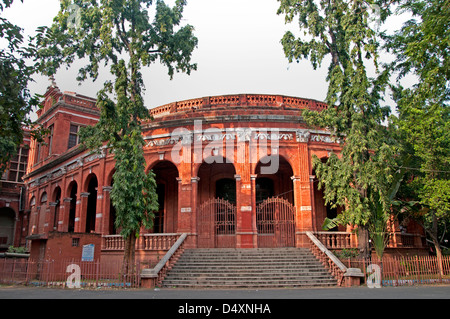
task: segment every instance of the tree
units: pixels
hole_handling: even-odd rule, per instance
[[[32,121],[28,116],[34,107],[38,106],[39,100],[38,96],[32,96],[27,87],[35,70],[34,65],[27,65],[27,59],[34,55],[33,47],[23,46],[24,40],[21,28],[13,24],[3,17],[0,17],[0,38],[7,41],[8,47],[0,49],[0,155],[0,176],[4,173],[9,161],[16,153],[18,148],[23,142],[24,127],[32,127]],[[0,12],[12,5],[13,0],[2,0],[0,3]],[[33,137],[42,142],[42,135],[44,131],[36,129],[31,131]]]
[[[190,25],[180,27],[185,0],[177,0],[172,9],[161,0],[154,2],[150,0],[62,0],[61,9],[50,28],[42,28],[36,39],[42,61],[40,70],[49,75],[54,74],[62,64],[70,65],[76,58],[87,58],[90,62],[79,70],[78,80],[82,81],[90,77],[96,81],[99,74],[100,62],[110,66],[110,71],[114,78],[114,83],[108,80],[97,95],[97,106],[101,112],[100,120],[95,126],[87,128],[81,132],[82,141],[88,148],[96,150],[105,145],[113,152],[116,163],[111,198],[117,214],[116,225],[126,240],[124,256],[125,272],[129,264],[134,264],[134,252],[136,239],[142,227],[149,228],[153,225],[154,211],[158,209],[156,190],[156,184],[153,173],[145,174],[144,143],[141,126],[142,121],[150,119],[148,109],[144,106],[143,95],[144,85],[142,77],[142,70],[158,60],[168,68],[168,73],[171,79],[176,71],[189,73],[196,68],[196,64],[191,63],[191,55],[197,44],[197,40]],[[155,3],[154,22],[150,22],[149,9]]]
[[[396,124],[406,139],[404,144],[408,144],[415,159],[416,166],[411,167],[412,173],[412,180],[409,195],[411,201],[418,201],[421,214],[414,214],[424,226],[435,246],[438,258],[441,259],[440,237],[438,233],[439,224],[445,225],[449,223],[450,203],[450,111],[449,106],[450,56],[450,2],[446,0],[414,0],[400,2],[399,10],[411,13],[412,18],[405,23],[401,29],[391,36],[386,36],[386,49],[394,55],[395,59],[390,66],[391,72],[397,72],[397,83],[393,86],[398,114]],[[401,81],[405,75],[412,75],[416,77],[416,83],[410,87],[405,88],[401,85]]]
[[[358,226],[359,234],[360,254],[365,257],[369,257],[368,230],[374,218],[385,224],[390,216],[390,207],[389,190],[392,184],[393,173],[392,164],[397,152],[396,143],[387,127],[382,125],[389,113],[389,109],[380,105],[387,82],[387,73],[378,71],[378,53],[380,46],[377,34],[369,24],[377,7],[381,15],[377,17],[382,22],[390,13],[386,1],[342,0],[315,1],[311,0],[278,0],[281,2],[278,14],[285,14],[286,22],[291,23],[296,16],[300,27],[304,35],[298,38],[291,32],[286,32],[281,41],[286,56],[290,62],[305,58],[310,60],[314,68],[320,67],[326,56],[330,56],[327,79],[328,89],[326,100],[329,107],[321,112],[305,110],[302,115],[308,124],[317,127],[328,128],[332,136],[341,142],[342,149],[339,155],[332,153],[325,163],[316,157],[313,161],[314,168],[319,180],[319,188],[324,187],[324,201],[334,207],[341,206],[346,208],[339,217],[342,223]],[[367,63],[372,63],[378,72],[374,78],[368,76]],[[381,211],[381,215],[376,215],[377,210]]]

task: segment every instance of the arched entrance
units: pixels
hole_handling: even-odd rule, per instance
[[[256,225],[258,236],[258,247],[266,247],[270,248],[275,247],[295,247],[295,208],[293,204],[293,183],[291,179],[293,172],[291,165],[281,156],[279,158],[279,168],[275,174],[260,174],[261,161],[256,167],[255,173],[257,174],[255,183],[256,209]]]
[[[53,214],[53,230],[57,230],[58,228],[58,224],[60,212],[61,196],[61,189],[58,185],[54,191],[53,200],[54,209]]]
[[[74,232],[75,227],[76,207],[77,196],[78,188],[77,183],[74,181],[70,183],[69,187],[69,191],[70,197],[69,195],[70,200],[69,205],[70,205],[69,210],[69,215],[68,232]]]
[[[88,233],[95,232],[96,213],[97,209],[97,192],[98,182],[97,177],[93,174],[89,177],[88,181],[89,180],[87,191],[89,193],[87,203],[86,219],[86,223],[85,232]]]
[[[5,250],[14,243],[14,239],[15,219],[16,215],[13,209],[8,207],[0,208],[0,250]]]
[[[258,237],[258,247],[262,248],[266,247],[270,248],[279,247],[295,247],[295,207],[285,199],[276,197],[271,197],[261,202],[256,209],[256,214]]]
[[[159,209],[155,214],[154,224],[152,232],[155,233],[173,233],[177,232],[178,208],[178,183],[177,179],[179,175],[177,167],[171,161],[158,161],[152,168],[152,170],[155,175],[155,180],[157,184],[156,192],[158,197]]]
[[[221,248],[236,248],[236,185],[235,176],[236,172],[233,164],[229,163],[224,159],[222,161],[211,163],[205,161],[200,167],[198,171],[199,182],[198,189],[197,227],[198,239],[197,243],[199,248],[210,248],[214,247]]]

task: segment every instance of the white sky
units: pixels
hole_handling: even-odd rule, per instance
[[[143,71],[146,89],[145,99],[148,109],[168,103],[182,100],[207,96],[248,93],[263,94],[277,94],[324,100],[326,95],[327,85],[325,80],[328,63],[324,62],[322,70],[313,70],[309,61],[289,64],[284,55],[280,40],[287,29],[297,30],[297,24],[285,25],[284,16],[276,14],[279,4],[277,0],[189,0],[184,12],[184,23],[194,25],[195,34],[199,41],[198,47],[194,52],[192,61],[198,63],[198,69],[189,76],[179,73],[171,81],[164,67],[156,63]],[[44,25],[50,26],[59,9],[59,0],[24,0],[23,4],[18,0],[1,15],[23,28],[26,34],[33,34],[36,27]],[[76,79],[77,68],[73,66],[71,70],[61,69],[56,76],[56,81],[61,91],[74,91],[80,94],[95,97],[98,90],[103,84],[102,78],[94,83],[86,81],[79,86]],[[49,83],[48,79],[38,76],[35,83],[29,85],[32,93],[44,93]],[[390,23],[390,27],[397,27],[401,24]],[[105,69],[105,76],[109,76],[109,71]],[[174,3],[169,0],[165,3]]]

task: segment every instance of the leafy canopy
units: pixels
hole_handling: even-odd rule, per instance
[[[111,197],[117,213],[116,225],[122,229],[122,233],[125,237],[132,238],[138,234],[141,227],[150,228],[153,222],[153,213],[158,207],[154,174],[145,172],[146,166],[143,150],[144,143],[141,126],[142,121],[150,118],[148,110],[145,106],[143,99],[144,85],[142,75],[143,69],[158,61],[168,68],[168,75],[172,78],[175,72],[184,72],[188,74],[196,68],[196,64],[191,63],[191,55],[198,42],[190,25],[180,26],[185,0],[177,0],[172,8],[168,6],[161,0],[156,1],[146,0],[61,0],[61,9],[50,28],[41,28],[36,40],[39,54],[41,71],[49,75],[53,74],[63,65],[71,65],[75,60],[83,58],[89,62],[79,70],[78,81],[89,79],[97,80],[103,64],[109,67],[114,80],[105,82],[104,87],[98,92],[97,105],[101,113],[99,122],[94,127],[88,127],[80,133],[83,141],[90,149],[99,149],[105,145],[113,152],[116,163]],[[154,12],[154,19],[150,19],[150,12]]]
[[[390,165],[396,153],[395,141],[390,137],[389,131],[383,124],[389,113],[389,108],[381,106],[382,96],[388,79],[385,72],[377,72],[376,77],[369,77],[367,69],[370,62],[378,71],[379,41],[376,33],[370,24],[373,18],[375,4],[381,9],[377,19],[384,20],[390,13],[384,1],[342,0],[315,1],[311,0],[280,0],[280,7],[278,13],[286,15],[286,22],[292,22],[296,18],[303,35],[298,37],[288,31],[281,40],[285,54],[289,61],[310,60],[314,68],[320,67],[326,56],[330,56],[327,79],[329,84],[326,100],[330,108],[319,112],[305,110],[302,115],[310,125],[329,129],[333,137],[341,142],[342,150],[339,155],[332,152],[328,159],[321,160],[315,156],[314,163],[315,174],[319,177],[319,187],[324,187],[325,201],[334,207],[343,206],[345,210],[340,217],[342,223],[364,226],[368,225],[379,203],[382,208],[384,221],[388,218],[387,212],[390,204],[388,192],[392,182],[392,172]]]
[[[18,147],[22,144],[24,135],[24,128],[30,128],[33,124],[31,120],[28,116],[33,109],[39,105],[39,95],[32,96],[28,88],[29,81],[32,81],[32,76],[35,71],[34,65],[30,65],[28,61],[35,53],[32,46],[24,46],[24,38],[22,34],[22,29],[18,26],[13,24],[3,17],[0,17],[0,40],[5,41],[8,45],[4,48],[0,48],[0,155],[0,177],[5,170],[10,159],[16,154]],[[0,13],[12,5],[13,0],[2,0],[0,3]],[[31,135],[41,142],[44,131],[36,129],[31,131]]]

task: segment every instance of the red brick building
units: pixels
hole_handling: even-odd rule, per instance
[[[143,230],[137,246],[144,252],[147,245],[160,245],[162,251],[173,241],[174,234],[188,233],[187,247],[235,247],[240,248],[288,246],[299,247],[306,245],[305,231],[319,231],[325,217],[334,217],[337,212],[326,207],[312,168],[312,155],[325,159],[332,152],[339,152],[339,144],[331,138],[327,131],[308,128],[301,115],[303,109],[321,110],[326,107],[325,103],[307,99],[275,95],[243,94],[200,98],[169,104],[149,110],[154,119],[143,124],[147,170],[153,170],[156,176],[160,209],[156,214],[154,230]],[[95,124],[100,117],[94,99],[71,92],[62,92],[52,83],[44,97],[43,107],[38,113],[38,121],[50,130],[46,145],[38,145],[32,140],[26,178],[27,194],[26,205],[29,212],[27,227],[28,239],[35,244],[31,254],[43,256],[45,244],[51,232],[75,234],[97,234],[102,237],[102,256],[120,251],[122,244],[114,226],[114,210],[109,195],[113,183],[114,157],[106,147],[99,153],[91,153],[79,144],[77,133],[81,127]]]
[[[7,168],[1,177],[0,182],[0,252],[7,250],[9,246],[25,246],[26,242],[27,228],[27,215],[25,207],[26,193],[26,189],[22,179],[26,172],[29,154],[30,136],[29,131],[25,129],[24,139],[23,144],[18,148],[17,153],[10,161]]]

